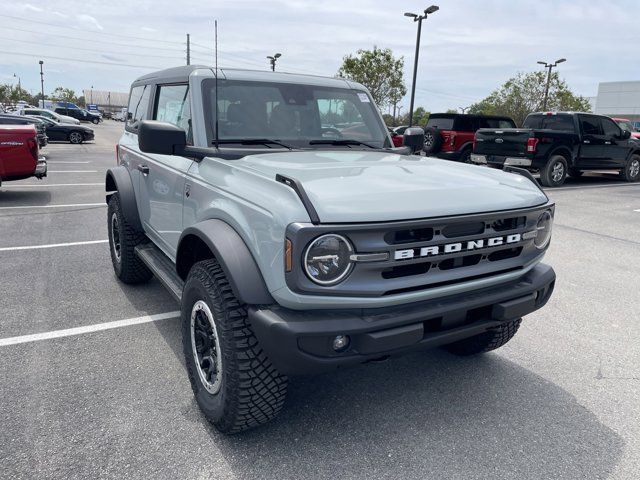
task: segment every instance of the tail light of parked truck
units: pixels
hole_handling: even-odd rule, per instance
[[[539,139],[534,137],[530,137],[527,141],[527,153],[534,153],[536,152]]]
[[[29,138],[27,142],[28,149],[32,157],[36,162],[38,161],[39,151],[39,147],[38,142],[36,137],[32,137],[34,138]]]

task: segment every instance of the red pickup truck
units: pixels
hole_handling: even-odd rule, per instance
[[[47,165],[45,160],[39,159],[39,149],[36,131],[34,125],[0,125],[0,185],[3,181],[18,180],[28,178],[34,176],[40,179],[46,176],[47,172]]]

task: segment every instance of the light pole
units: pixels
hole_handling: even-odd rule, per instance
[[[538,61],[537,63],[542,65],[548,69],[547,79],[543,104],[543,110],[545,111],[547,110],[548,96],[549,91],[552,68],[557,67],[557,65],[566,61],[565,57],[557,60],[553,63],[549,63],[542,61]]]
[[[45,106],[44,87],[43,72],[43,63],[44,63],[41,59],[39,62],[40,67],[41,85],[41,86],[42,108],[46,107]]]
[[[282,56],[281,53],[276,53],[276,54],[272,56],[268,56],[265,58],[269,59],[272,71],[275,71],[276,60]]]
[[[409,116],[409,126],[412,126],[413,118],[413,113],[416,81],[420,42],[422,20],[426,19],[430,13],[432,14],[439,10],[439,6],[433,5],[424,10],[424,14],[420,15],[412,13],[405,13],[404,16],[413,18],[413,22],[418,22],[416,45],[414,63],[413,80],[411,94]]]
[[[94,88],[92,84],[91,86],[90,95],[90,104],[93,104],[92,98],[93,88]]]
[[[18,90],[21,91],[21,80],[20,76],[16,75],[14,72],[13,77],[18,79]]]
[[[462,112],[462,114],[465,114],[468,109],[472,107],[469,106],[467,107],[458,107]]]

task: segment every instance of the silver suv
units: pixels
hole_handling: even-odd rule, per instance
[[[526,172],[512,173],[414,155],[423,148],[424,131],[410,127],[405,133],[405,148],[395,149],[370,93],[361,85],[343,79],[224,69],[190,66],[162,71],[139,78],[132,85],[125,131],[118,145],[118,166],[109,170],[106,177],[110,249],[115,273],[124,283],[141,283],[155,275],[181,304],[183,345],[188,373],[196,401],[208,419],[222,432],[233,433],[260,425],[274,417],[284,405],[288,376],[319,372],[376,360],[418,349],[442,346],[459,356],[497,349],[515,335],[523,316],[544,306],[553,291],[555,272],[540,262],[550,242],[554,206]]]

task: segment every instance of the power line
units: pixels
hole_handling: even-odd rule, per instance
[[[17,31],[41,35],[48,35],[56,37],[74,40],[78,40],[84,42],[98,43],[103,44],[130,48],[133,47],[145,49],[159,50],[182,53],[182,49],[169,48],[163,47],[155,47],[139,45],[133,45],[130,43],[109,42],[100,40],[77,37],[39,31],[35,31],[31,30],[5,26],[0,27],[4,29]]]
[[[19,52],[0,51],[0,53],[17,56],[27,56],[42,59],[48,59],[63,60],[73,62],[107,65],[114,66],[122,66],[131,68],[135,68],[156,70],[160,70],[167,67],[162,67],[143,65],[138,65],[113,62],[106,62],[94,60],[88,60],[76,59],[65,57],[61,57],[48,55],[44,55],[39,53]]]
[[[160,58],[167,59],[179,60],[179,56],[166,56],[156,55],[144,53],[134,53],[119,51],[121,52],[105,51],[75,46],[71,48],[74,50],[80,50],[92,52],[105,54],[124,55],[128,55],[150,57]],[[25,40],[18,40],[6,37],[0,36],[0,40],[6,40],[13,41],[21,43],[27,43],[42,46],[42,42],[31,41]],[[47,43],[46,46],[48,47],[69,48],[68,46],[51,44]]]
[[[18,20],[23,22],[31,24],[33,23],[62,28],[68,29],[69,27],[64,25],[60,25],[31,19],[27,20],[23,18],[4,14],[0,14],[0,17],[9,18],[14,20]],[[161,43],[183,45],[183,42],[163,40],[152,39],[141,37],[125,35],[118,33],[118,38],[125,38],[134,39],[157,43]],[[113,34],[94,30],[71,27],[75,30],[89,32],[89,33],[96,34],[112,36]]]

